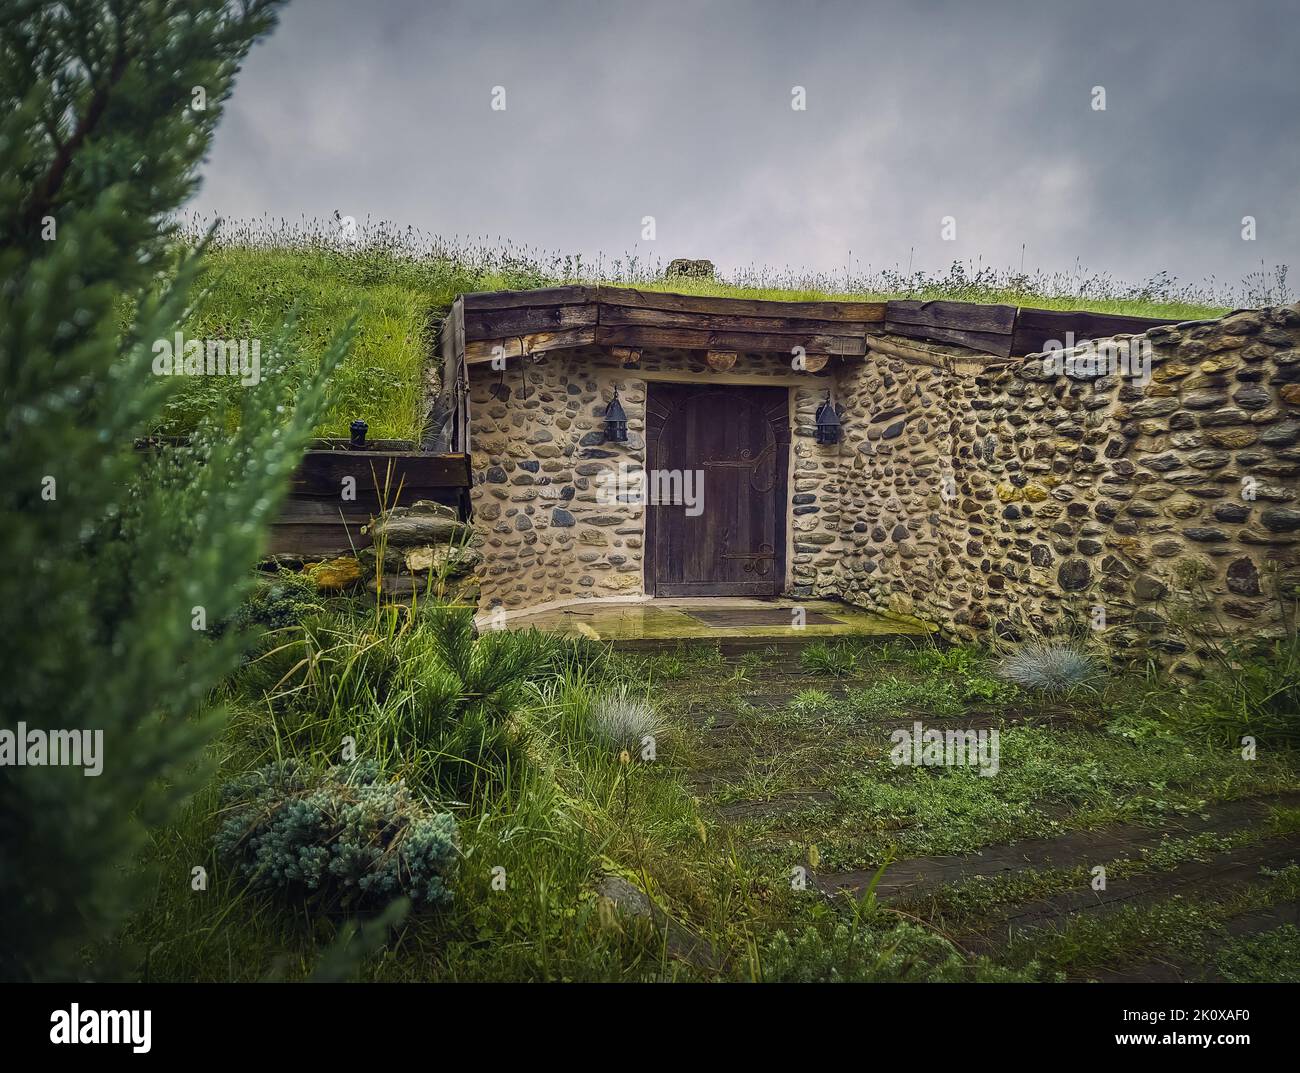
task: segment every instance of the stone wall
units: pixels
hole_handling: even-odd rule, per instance
[[[913,347],[917,356],[909,360],[874,352],[862,361],[843,366],[837,390],[845,435],[839,449],[841,503],[839,539],[816,589],[819,594],[836,595],[862,606],[905,614],[919,612],[930,622],[952,621],[965,585],[952,571],[959,548],[958,522],[948,504],[954,485],[954,441],[959,419],[954,417],[953,395],[960,386],[960,375],[948,364]]]
[[[867,358],[842,360],[833,377],[796,376],[775,356],[742,356],[725,377],[710,370],[696,351],[646,351],[637,366],[625,367],[599,347],[557,353],[507,370],[508,400],[492,394],[502,375],[476,366],[471,386],[475,521],[486,537],[482,606],[514,609],[568,599],[641,596],[644,507],[597,502],[597,478],[622,462],[638,473],[644,461],[646,383],[654,377],[789,385],[793,417],[788,511],[790,539],[787,592],[794,597],[839,597],[863,607],[921,617],[960,637],[1053,635],[1105,622],[1105,636],[1119,650],[1143,648],[1177,656],[1185,644],[1167,624],[1179,608],[1196,604],[1224,629],[1266,633],[1278,626],[1275,584],[1295,584],[1300,572],[1300,311],[1293,307],[1241,312],[1219,320],[1157,328],[1122,342],[1150,358],[1149,380],[1100,370],[1046,371],[1043,354],[1003,361],[888,336],[872,337]],[[841,444],[823,448],[814,442],[814,414],[830,386],[845,428]],[[616,383],[629,419],[628,444],[603,443],[603,415]]]
[[[474,523],[485,536],[481,607],[515,609],[560,600],[640,592],[642,523],[639,506],[621,506],[618,512],[596,503],[594,477],[608,465],[637,461],[644,450],[644,389],[604,356],[575,351],[553,355],[540,363],[512,362],[503,376],[486,366],[474,367],[470,385],[471,449],[475,464],[472,498]],[[629,441],[622,445],[603,445],[600,414],[612,395],[616,382],[628,417]]]
[[[793,387],[793,419],[791,427],[791,462],[789,470],[790,502],[789,518],[788,593],[797,598],[840,594],[834,576],[844,523],[845,485],[840,448],[816,444],[816,412],[825,399],[828,387],[838,394],[836,383],[817,382]]]
[[[636,503],[600,503],[601,477],[626,466],[635,490],[645,462],[646,374],[700,381],[790,385],[796,401],[788,511],[801,533],[790,568],[810,591],[813,581],[812,554],[798,548],[816,549],[826,566],[825,547],[835,541],[837,498],[822,488],[836,481],[838,467],[814,454],[812,416],[829,380],[795,375],[778,357],[741,355],[725,377],[712,371],[697,351],[645,350],[636,366],[625,367],[604,348],[589,347],[550,353],[537,362],[511,362],[503,376],[486,365],[472,366],[470,388],[474,523],[484,536],[481,608],[514,610],[558,601],[643,596],[644,508]],[[605,444],[603,416],[616,384],[628,419],[629,439],[625,444]]]
[[[1150,358],[1150,381],[1082,369],[1072,376],[1045,370],[1042,354],[984,367],[951,362],[941,371],[917,362],[874,360],[843,382],[852,399],[845,425],[858,427],[844,519],[841,591],[846,598],[869,607],[911,610],[968,638],[992,629],[1017,637],[1050,635],[1104,625],[1106,640],[1118,651],[1144,649],[1185,659],[1186,636],[1170,625],[1181,609],[1193,608],[1210,631],[1266,633],[1280,629],[1276,584],[1293,587],[1300,581],[1300,481],[1300,313],[1293,307],[1236,313],[1221,320],[1157,328],[1138,338],[1116,337]]]

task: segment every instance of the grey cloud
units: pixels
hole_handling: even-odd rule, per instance
[[[1300,248],[1300,87],[1293,62],[1300,46],[1300,9],[1288,2],[1009,3],[435,3],[299,1],[247,63],[220,131],[195,208],[231,216],[368,215],[442,234],[502,236],[524,245],[594,255],[707,256],[727,269],[754,263],[833,270],[845,264],[939,268],[956,259],[1015,266],[1026,244],[1025,266],[1062,270],[1075,262],[1133,280],[1167,269],[1183,279],[1237,280],[1260,263],[1293,263]],[[939,218],[958,220],[958,242],[939,241]],[[1258,242],[1239,239],[1244,214],[1258,218]],[[640,242],[640,220],[656,216],[658,241]],[[807,87],[807,112],[789,108],[793,85]],[[488,108],[494,85],[507,87],[507,111]],[[1107,112],[1089,108],[1093,85],[1106,86]]]

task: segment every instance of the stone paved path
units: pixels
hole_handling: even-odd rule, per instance
[[[957,934],[942,928],[964,951],[994,955],[1012,940],[1056,933],[1070,922],[1208,893],[1226,899],[1248,888],[1267,888],[1272,871],[1300,861],[1300,834],[1269,834],[1266,825],[1274,809],[1300,809],[1300,792],[1209,804],[1194,815],[1168,814],[1145,824],[1114,824],[1094,829],[1067,829],[1057,836],[986,845],[968,853],[897,860],[887,868],[874,893],[882,905],[900,907],[919,920],[942,920],[943,894],[956,885],[982,881],[1033,879],[1040,872],[1129,862],[1129,874],[1108,875],[1105,891],[1093,891],[1090,884],[992,908],[976,923],[965,921]],[[914,713],[892,712],[848,721],[828,719],[789,741],[773,737],[798,695],[813,688],[838,702],[864,681],[809,673],[800,661],[798,645],[775,650],[740,645],[720,663],[689,683],[690,702],[680,711],[694,735],[693,765],[686,776],[704,811],[725,826],[735,826],[755,851],[783,835],[815,842],[819,821],[833,821],[842,807],[827,775],[837,744],[850,753],[892,729],[912,725]],[[1177,980],[1213,978],[1201,947],[1201,958],[1187,960],[1165,954],[1084,974],[1084,978],[1114,980]],[[1215,942],[1272,929],[1297,917],[1296,903],[1285,903],[1229,918]],[[955,722],[963,729],[1013,726],[1026,722],[1050,728],[1057,717],[1051,713],[1004,712],[993,706],[972,705]],[[876,873],[872,869],[849,871],[817,871],[810,880],[829,899],[860,896]],[[1148,855],[1171,842],[1199,837],[1205,847],[1189,857],[1150,865]],[[1217,852],[1213,839],[1239,837],[1245,833],[1251,844]],[[1059,803],[1047,799],[1036,804],[1046,817],[1062,814]],[[751,826],[765,823],[768,837],[754,837]]]

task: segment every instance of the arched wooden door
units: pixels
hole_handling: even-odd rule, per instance
[[[655,596],[775,596],[781,592],[785,579],[787,478],[790,435],[786,388],[696,385],[650,382],[647,401],[646,546],[646,593]]]

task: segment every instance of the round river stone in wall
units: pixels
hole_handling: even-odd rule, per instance
[[[1256,596],[1261,594],[1258,571],[1253,561],[1246,556],[1233,561],[1227,568],[1227,586],[1230,591],[1236,594],[1246,596]]]
[[[1071,559],[1062,563],[1058,571],[1058,582],[1063,591],[1078,591],[1086,588],[1091,579],[1091,568],[1087,561],[1080,559]]]

